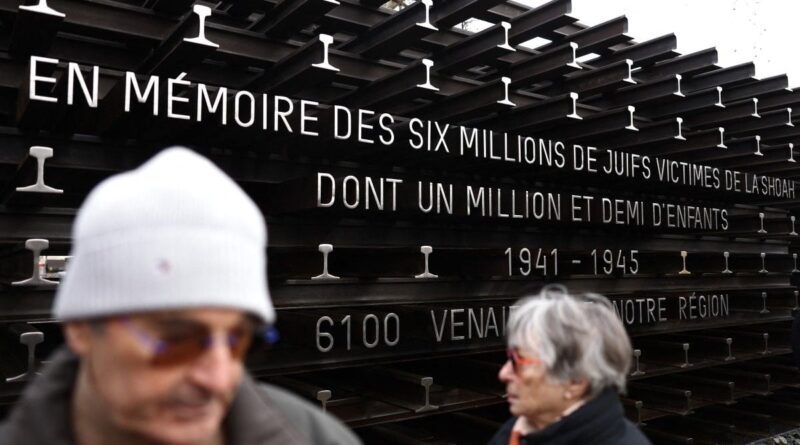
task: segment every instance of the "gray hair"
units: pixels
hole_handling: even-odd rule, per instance
[[[617,317],[609,300],[598,294],[572,295],[561,285],[548,285],[537,295],[521,299],[511,313],[507,328],[509,346],[534,349],[544,363],[546,375],[560,382],[587,380],[589,384],[587,398],[592,399],[609,386],[624,393],[627,374],[631,364],[632,349],[630,340],[621,321]]]

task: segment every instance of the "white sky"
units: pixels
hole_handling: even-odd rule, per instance
[[[800,4],[800,0],[572,0],[572,15],[584,24],[593,25],[623,15],[628,17],[628,34],[638,42],[671,33],[677,36],[679,52],[683,54],[716,46],[719,56],[718,64],[725,67],[751,61],[755,63],[757,77],[762,78],[780,74],[788,74],[790,87],[800,87]],[[547,0],[518,0],[524,3],[536,6]]]

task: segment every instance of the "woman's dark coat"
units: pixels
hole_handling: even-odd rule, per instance
[[[625,418],[623,408],[616,393],[611,390],[606,390],[594,399],[588,402],[571,414],[537,432],[520,437],[520,445],[651,445],[649,441],[636,426]],[[516,417],[506,422],[490,441],[488,445],[507,445]]]

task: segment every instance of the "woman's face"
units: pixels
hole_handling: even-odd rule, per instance
[[[534,424],[545,425],[560,417],[563,412],[576,401],[573,394],[569,392],[570,385],[558,382],[547,375],[544,364],[540,361],[535,351],[524,349],[516,349],[516,354],[523,360],[517,360],[516,371],[511,359],[507,360],[501,369],[498,376],[500,381],[506,385],[507,398],[512,415],[525,417]]]

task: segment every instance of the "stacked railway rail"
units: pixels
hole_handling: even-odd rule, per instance
[[[78,208],[92,187],[108,176],[135,167],[166,145],[187,145],[215,161],[255,199],[269,220],[268,277],[283,339],[273,348],[253,347],[246,365],[257,377],[292,389],[348,423],[369,443],[483,444],[508,416],[503,387],[495,378],[504,357],[504,325],[516,299],[552,282],[609,296],[635,347],[625,408],[655,443],[750,443],[800,427],[800,376],[791,356],[790,331],[793,313],[800,308],[796,182],[800,127],[791,109],[800,107],[800,94],[790,89],[786,75],[757,79],[753,63],[720,67],[715,48],[681,55],[674,34],[639,42],[629,35],[625,16],[588,27],[572,15],[570,0],[554,0],[532,8],[510,0],[424,0],[394,11],[373,0],[245,0],[212,2],[176,0],[60,0],[21,2],[2,0],[0,10],[0,410],[7,411],[63,338],[50,309],[59,280],[68,275],[71,228]],[[477,32],[458,25],[477,18],[491,25]]]

